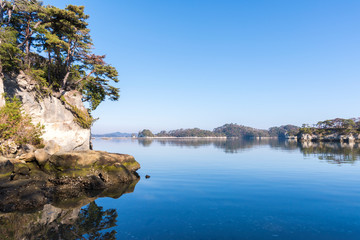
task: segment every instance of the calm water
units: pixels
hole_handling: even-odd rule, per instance
[[[75,236],[96,239],[174,239],[360,239],[360,167],[359,163],[360,149],[358,145],[338,144],[305,144],[274,140],[260,141],[220,140],[216,141],[202,140],[138,140],[127,139],[111,140],[95,139],[93,143],[96,150],[133,154],[142,167],[139,171],[141,178],[134,188],[126,186],[113,198],[98,198],[83,200],[83,207],[71,208],[47,206],[35,216],[42,216],[35,226],[27,229],[29,237],[36,229],[37,235],[63,232],[63,236],[72,232],[71,239]],[[0,228],[0,232],[9,231],[9,225],[18,228],[19,219],[24,219],[24,227],[35,218],[34,214],[12,213],[5,218],[13,225],[1,223],[7,229]],[[150,175],[151,179],[145,179],[146,174]],[[122,192],[131,192],[121,196]]]
[[[306,145],[275,140],[267,141],[242,141],[236,140],[220,141],[142,140],[94,140],[95,149],[132,154],[142,164],[139,173],[142,178],[137,184],[134,192],[123,196],[119,199],[103,198],[95,201],[106,209],[116,209],[118,215],[115,229],[117,239],[360,239],[360,166],[358,160],[360,151],[357,145],[353,146],[336,144]],[[149,174],[152,178],[144,179],[145,174]]]

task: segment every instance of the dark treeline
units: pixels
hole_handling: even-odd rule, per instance
[[[321,135],[340,134],[344,135],[349,134],[359,134],[360,132],[360,118],[342,119],[344,118],[337,118],[329,120],[321,121],[320,121],[316,124],[312,125],[312,126],[304,124],[299,130],[300,133],[311,134]]]
[[[254,128],[242,125],[231,123],[216,128],[212,131],[208,130],[203,130],[198,128],[186,129],[180,129],[168,131],[162,131],[154,135],[149,129],[145,129],[138,134],[139,137],[216,137],[239,138],[253,138],[270,137],[285,138],[288,136],[299,136],[302,134],[310,134],[323,135],[336,134],[340,135],[353,134],[360,134],[360,118],[355,118],[347,119],[337,118],[335,119],[321,121],[311,126],[306,124],[304,124],[301,128],[294,125],[284,125],[277,127],[272,127],[267,130]]]
[[[172,130],[167,132],[165,131],[161,131],[160,133],[156,134],[156,136],[161,137],[224,137],[226,136],[222,133],[218,133],[213,131],[198,129],[200,128],[194,128],[192,129],[184,129]]]
[[[198,128],[186,129],[180,129],[168,131],[162,131],[157,134],[153,134],[150,130],[146,129],[142,130],[138,135],[140,137],[217,137],[240,138],[245,138],[268,137],[274,137],[285,138],[286,134],[297,134],[299,127],[292,125],[286,125],[278,127],[273,127],[268,130],[258,129],[246,126],[230,123],[232,124],[226,124],[220,127],[216,128],[212,131],[208,130],[203,130]]]

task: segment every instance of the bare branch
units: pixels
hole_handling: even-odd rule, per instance
[[[87,80],[88,77],[96,71],[94,70],[92,70],[87,76],[80,79],[74,83],[74,85],[78,85],[81,81],[86,80]]]
[[[36,23],[29,34],[28,35],[22,34],[24,37],[25,35],[25,37],[24,41],[17,46],[18,47],[22,47],[29,39],[33,34],[34,30],[35,29],[43,22],[41,21],[40,21]]]

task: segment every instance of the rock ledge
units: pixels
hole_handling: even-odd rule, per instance
[[[139,163],[135,161],[134,157],[126,154],[119,154],[88,150],[86,151],[58,152],[52,155],[42,149],[39,149],[34,152],[31,151],[16,158],[7,158],[0,155],[0,211],[12,211],[12,209],[23,210],[36,208],[52,202],[54,198],[83,195],[86,192],[94,192],[94,196],[100,191],[113,187],[119,184],[136,182],[139,180],[139,176],[136,172],[140,167]]]

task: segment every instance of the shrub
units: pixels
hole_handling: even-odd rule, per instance
[[[68,109],[71,111],[74,117],[74,122],[78,124],[81,127],[85,129],[90,129],[92,125],[97,119],[94,119],[88,111],[84,111],[80,109],[66,101],[65,97],[61,95],[60,99],[63,103],[69,107]]]
[[[21,101],[16,97],[10,98],[6,97],[6,104],[0,110],[0,139],[4,141],[5,140],[10,140],[14,141],[17,145],[26,144],[30,144],[38,146],[42,144],[42,140],[41,138],[43,127],[39,124],[35,126],[31,121],[31,117],[23,112],[22,107]]]

